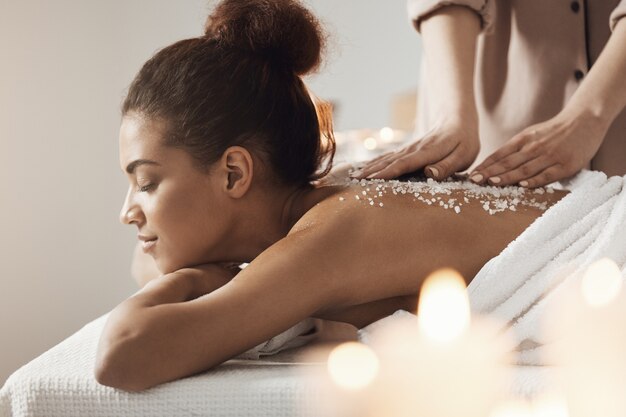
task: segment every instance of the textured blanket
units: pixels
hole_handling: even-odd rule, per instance
[[[315,416],[313,405],[317,399],[309,381],[303,377],[303,370],[315,363],[301,363],[299,349],[290,349],[262,360],[231,360],[212,370],[187,378],[158,386],[140,393],[130,393],[99,385],[93,375],[96,348],[107,314],[88,324],[73,335],[18,370],[10,377],[0,391],[0,417],[40,417],[131,416],[226,416],[230,417],[261,416],[283,417],[302,416]],[[255,357],[277,349],[276,338],[248,352],[246,356]],[[287,340],[297,340],[292,334]]]

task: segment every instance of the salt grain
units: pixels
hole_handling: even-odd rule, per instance
[[[463,193],[463,202],[468,205],[471,200],[479,202],[482,208],[491,215],[506,211],[516,211],[519,205],[543,210],[547,210],[548,202],[539,202],[534,198],[529,198],[531,193],[535,195],[541,195],[545,193],[554,193],[553,188],[537,188],[531,191],[523,187],[511,186],[505,187],[483,186],[467,181],[456,181],[451,179],[438,182],[429,178],[425,181],[415,181],[403,182],[396,180],[350,180],[354,184],[358,184],[366,189],[361,191],[361,195],[368,196],[367,192],[374,188],[372,197],[367,197],[369,205],[374,206],[374,199],[380,198],[390,190],[394,195],[410,193],[414,201],[419,201],[428,205],[439,202],[438,206],[448,209],[453,209],[458,215],[461,211],[461,203],[457,203],[457,198],[445,198],[445,196],[451,196],[454,191]],[[361,200],[360,195],[355,195],[355,200]],[[383,203],[379,201],[378,206],[383,208]],[[339,201],[344,201],[342,196]]]

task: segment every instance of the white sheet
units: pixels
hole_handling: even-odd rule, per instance
[[[312,367],[326,366],[323,362],[301,362],[302,356],[311,346],[288,350],[261,360],[231,360],[208,372],[162,385],[140,393],[129,393],[99,385],[92,376],[97,342],[106,318],[102,316],[90,323],[68,338],[15,372],[0,391],[0,417],[36,417],[136,416],[149,417],[153,416],[278,417],[319,416],[319,405],[322,399],[319,387],[304,375]],[[518,367],[515,391],[519,395],[532,396],[541,386],[546,370],[532,367]],[[338,336],[329,336],[328,341],[347,338],[344,328],[339,327]]]
[[[12,374],[0,392],[0,417],[57,417],[114,416],[230,416],[234,417],[251,416],[315,416],[311,402],[316,400],[315,393],[310,390],[311,385],[301,373],[305,366],[316,366],[315,363],[298,363],[298,349],[289,350],[264,360],[256,361],[238,359],[230,361],[212,370],[199,375],[159,386],[141,393],[129,393],[99,385],[93,377],[93,369],[98,339],[106,319],[105,315],[88,324],[76,333]]]

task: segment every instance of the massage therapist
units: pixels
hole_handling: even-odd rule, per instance
[[[424,54],[419,95],[417,140],[405,147],[378,157],[352,175],[359,178],[391,178],[422,168],[428,177],[442,179],[471,167],[470,178],[476,183],[496,185],[518,184],[527,187],[538,187],[570,176],[585,168],[603,171],[608,175],[626,175],[626,18],[626,0],[451,0],[408,0],[409,17],[422,37]]]

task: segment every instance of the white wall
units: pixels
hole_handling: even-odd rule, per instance
[[[312,90],[320,97],[338,101],[339,105],[335,126],[339,130],[368,127],[379,128],[390,123],[389,106],[392,95],[415,89],[417,81],[420,45],[418,36],[409,23],[406,13],[406,0],[310,0],[311,7],[321,17],[332,37],[327,62],[318,75],[311,76],[308,81]]]
[[[130,257],[136,230],[118,224],[118,213],[127,185],[118,163],[119,103],[136,70],[155,50],[174,41],[199,34],[209,6],[205,0],[54,0],[0,0],[0,386],[11,372],[110,309],[137,289],[129,276]],[[404,15],[404,0],[310,0],[311,7],[330,25],[335,42],[324,72],[309,79],[311,87],[319,96],[340,101],[338,129],[388,124],[388,106],[390,95],[414,87],[417,78],[418,43]]]

